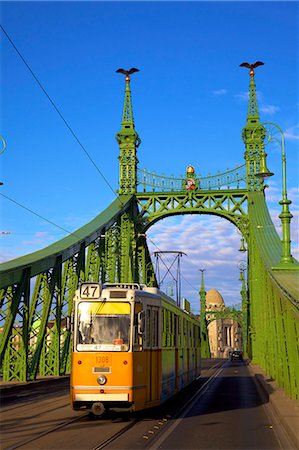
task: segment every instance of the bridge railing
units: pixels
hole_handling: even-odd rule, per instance
[[[80,281],[106,281],[106,278],[116,276],[116,271],[114,258],[116,241],[113,237],[120,217],[130,208],[132,196],[119,196],[110,206],[89,223],[65,238],[44,249],[0,265],[0,353],[2,378],[7,381],[14,380],[25,381],[36,378],[37,374],[41,376],[60,375],[69,371],[70,353],[70,331],[67,320],[71,313],[74,294]]]
[[[261,367],[293,398],[299,399],[299,288],[298,270],[282,270],[272,269],[279,264],[282,249],[281,242],[273,224],[265,201],[263,192],[255,192],[250,194],[249,203],[251,218],[251,233],[250,260],[248,278],[250,305],[249,315],[250,319],[251,350],[253,361]]]
[[[238,166],[234,169],[226,171],[222,173],[218,172],[218,174],[205,177],[197,176],[196,179],[196,184],[200,190],[207,190],[228,189],[233,188],[240,189],[246,187],[246,164]],[[158,175],[154,172],[150,172],[145,169],[137,169],[138,190],[144,192],[153,191],[166,192],[181,191],[186,189],[186,177],[167,177],[164,175]]]

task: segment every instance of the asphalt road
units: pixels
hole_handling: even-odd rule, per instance
[[[244,362],[235,361],[226,363],[218,372],[217,376],[191,401],[189,405],[161,436],[148,448],[152,449],[189,449],[204,450],[208,449],[253,450],[262,450],[291,449],[291,445],[258,388],[255,380]]]
[[[204,360],[202,375],[199,380],[160,407],[152,410],[147,410],[138,416],[137,422],[131,417],[93,420],[80,412],[72,411],[69,404],[68,379],[60,381],[52,386],[34,384],[30,389],[20,386],[3,396],[0,417],[2,428],[2,437],[1,448],[8,449],[68,450],[124,449],[154,450],[158,449],[235,450],[274,450],[278,449],[289,450],[294,449],[271,408],[268,399],[264,397],[254,376],[245,362],[221,360]]]

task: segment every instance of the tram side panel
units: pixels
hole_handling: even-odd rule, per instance
[[[161,401],[163,401],[172,396],[177,390],[177,384],[176,380],[177,368],[176,356],[174,344],[175,337],[174,320],[174,312],[164,300],[162,303],[162,340],[161,344],[162,348],[162,370],[161,376],[162,380]]]
[[[140,296],[140,303],[142,306],[142,319],[138,319],[142,321],[142,331],[135,340],[135,344],[133,348],[134,353],[133,376],[133,386],[135,410],[155,406],[160,402],[161,396],[161,348],[160,344],[161,338],[161,302],[159,298],[151,299]],[[135,330],[141,325],[136,322]]]
[[[178,308],[163,301],[162,322],[162,385],[161,400],[163,401],[173,395],[194,380],[200,373],[200,357],[199,322]]]

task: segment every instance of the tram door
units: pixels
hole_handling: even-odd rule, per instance
[[[147,363],[147,384],[148,387],[147,392],[147,401],[153,401],[158,400],[160,396],[160,392],[161,362],[161,351],[159,348],[159,322],[160,318],[159,313],[159,307],[147,305],[146,314],[146,341]]]

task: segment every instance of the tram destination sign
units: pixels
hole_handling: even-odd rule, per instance
[[[100,283],[82,283],[80,287],[80,295],[81,299],[96,299],[100,298],[101,292],[101,287]]]

